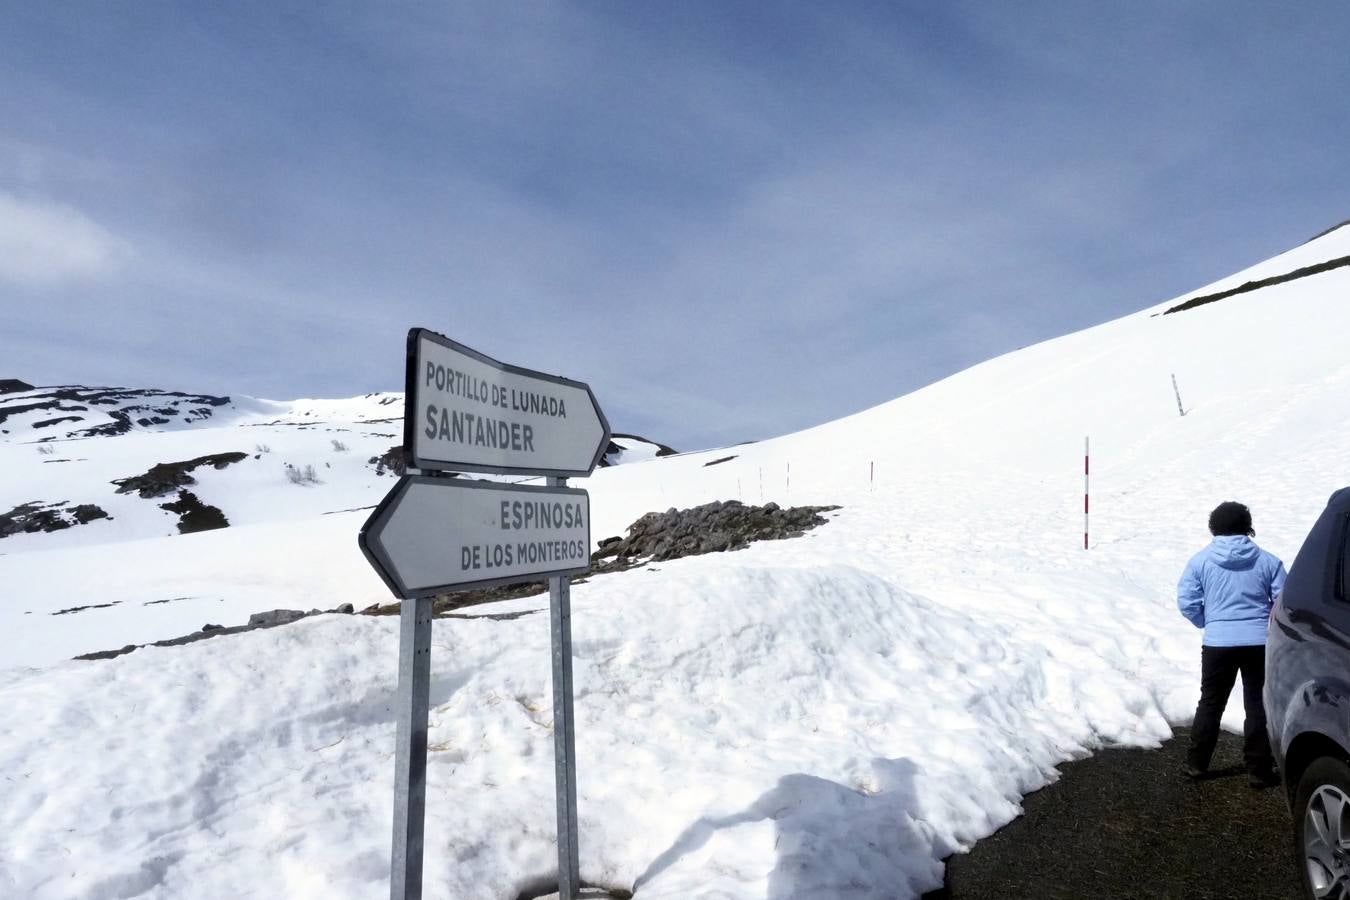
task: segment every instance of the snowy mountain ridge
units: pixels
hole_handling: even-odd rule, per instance
[[[175,501],[176,488],[191,489],[190,504],[220,511],[208,524],[218,527],[309,516],[374,505],[389,487],[391,448],[402,443],[403,394],[373,393],[351,398],[278,401],[155,390],[70,385],[36,388],[17,381],[25,388],[0,394],[0,455],[12,476],[0,484],[0,554],[176,534],[183,517],[160,500]],[[674,452],[636,435],[616,435],[602,464],[626,464]],[[128,492],[121,485],[160,470],[163,490]],[[93,507],[98,513],[73,514],[76,507]],[[164,482],[164,469],[176,470],[178,475]],[[203,457],[212,460],[209,466],[193,465]]]
[[[1057,778],[1055,765],[1108,745],[1153,746],[1192,715],[1198,691],[1200,634],[1175,612],[1179,567],[1208,540],[1204,517],[1217,502],[1236,498],[1251,505],[1261,545],[1290,562],[1329,493],[1350,483],[1349,268],[1337,268],[1165,316],[1155,314],[1182,301],[1350,255],[1350,229],[1341,228],[1226,279],[1123,318],[991,360],[873,409],[776,440],[601,469],[588,479],[595,539],[618,533],[641,513],[718,499],[841,506],[836,519],[800,538],[595,577],[572,590],[582,878],[649,898],[913,897],[942,884],[942,861],[1018,815],[1021,796]],[[240,621],[257,609],[364,606],[389,596],[354,547],[365,503],[381,484],[365,464],[362,431],[327,433],[324,425],[239,427],[273,450],[222,469],[195,468],[196,492],[238,518],[239,526],[179,536],[96,542],[103,520],[63,531],[91,538],[30,553],[0,543],[0,692],[0,765],[10,802],[0,806],[0,895],[33,897],[379,897],[387,894],[397,622],[361,616],[319,616],[285,627],[93,662],[64,661],[75,654]],[[426,848],[427,895],[513,899],[555,868],[547,601],[527,597],[435,625]],[[137,473],[148,455],[184,460],[229,449],[197,421],[193,428],[69,442],[120,450],[87,458],[87,485]],[[0,463],[54,500],[63,496],[32,442],[0,441]],[[1090,549],[1082,549],[1084,438],[1092,450]],[[281,462],[315,467],[329,494],[286,482]],[[115,516],[164,515],[151,500],[120,494],[130,505]]]

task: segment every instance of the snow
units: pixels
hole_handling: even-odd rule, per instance
[[[1174,610],[1179,568],[1207,539],[1205,516],[1218,501],[1237,498],[1252,506],[1260,543],[1289,562],[1330,492],[1350,482],[1350,360],[1344,353],[1350,271],[1341,269],[1165,317],[1156,308],[996,359],[878,408],[777,440],[602,469],[589,479],[595,539],[618,533],[642,512],[721,499],[843,506],[806,537],[597,577],[572,590],[582,878],[649,898],[912,897],[942,883],[942,861],[1017,816],[1022,795],[1055,779],[1055,765],[1108,745],[1154,746],[1191,717],[1198,694],[1200,634]],[[359,398],[215,418],[190,429],[76,441],[87,468],[51,475],[30,443],[0,441],[0,464],[24,477],[5,482],[0,499],[119,503],[116,521],[0,541],[0,753],[0,897],[379,897],[387,894],[397,622],[339,614],[178,648],[147,648],[107,662],[65,662],[72,654],[240,622],[260,608],[366,606],[388,596],[354,546],[364,510],[393,484],[364,463],[396,441],[373,434],[390,409]],[[547,598],[537,596],[484,608],[522,617],[445,619],[434,623],[425,895],[512,899],[555,869]],[[178,537],[154,500],[112,495],[107,480],[144,471],[150,463],[261,444],[289,462],[323,464],[323,485],[291,486],[269,456],[200,474],[199,496],[222,507],[239,527]],[[1349,253],[1347,228],[1245,272],[1244,281]],[[1082,550],[1082,439],[1093,443],[1092,550]],[[115,601],[117,605],[53,617],[62,608]],[[1170,376],[1176,375],[1188,414],[1178,417]],[[1224,721],[1240,728],[1240,702]]]
[[[619,448],[619,452],[608,454],[606,458],[610,464],[620,463],[625,464],[658,458],[663,448],[659,445],[641,438],[622,435],[617,435],[612,438],[612,443]]]
[[[0,465],[8,472],[23,471],[24,477],[0,481],[0,513],[32,500],[98,504],[114,518],[50,534],[21,534],[2,539],[0,555],[177,534],[177,517],[160,509],[160,504],[174,499],[174,494],[147,499],[134,494],[116,494],[113,480],[141,474],[157,463],[188,460],[210,454],[244,452],[247,458],[222,470],[202,466],[191,473],[198,483],[187,487],[204,502],[221,507],[232,525],[300,519],[376,503],[394,479],[378,476],[368,461],[402,440],[402,396],[372,395],[340,401],[301,400],[288,403],[237,398],[208,418],[186,427],[175,421],[168,430],[135,429],[130,433],[109,437],[52,438],[48,431],[24,428],[23,413],[5,423],[12,431],[0,444]],[[323,489],[289,483],[286,466],[313,467]],[[5,395],[0,407],[23,404],[28,394]]]
[[[1293,271],[1350,255],[1350,227],[1340,226],[1330,232],[1269,259],[1172,300],[1159,309],[1168,308],[1197,296],[1203,296],[1232,289],[1251,281],[1256,281],[1287,274]]]

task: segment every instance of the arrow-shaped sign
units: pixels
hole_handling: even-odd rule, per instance
[[[362,529],[358,542],[367,558],[397,597],[406,598],[426,597],[445,592],[586,572],[590,566],[589,494],[579,489],[501,484],[424,475],[404,476],[372,513]]]
[[[405,450],[412,466],[422,469],[563,476],[587,476],[598,463],[610,441],[610,428],[588,385],[499,362],[434,332],[414,327],[408,337],[404,432]]]

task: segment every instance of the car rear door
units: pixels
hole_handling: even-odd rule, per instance
[[[1267,659],[1267,698],[1272,736],[1279,751],[1300,733],[1318,732],[1350,748],[1350,488],[1335,494],[1311,531],[1289,572],[1285,588],[1273,616]]]

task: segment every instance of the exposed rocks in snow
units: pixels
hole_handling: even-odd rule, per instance
[[[34,388],[25,382],[11,379],[0,382],[0,395],[23,394],[0,404],[0,424],[26,413],[55,413],[42,418],[43,427],[65,422],[85,423],[87,427],[65,433],[65,437],[91,437],[125,434],[135,426],[148,427],[176,422],[185,424],[210,417],[216,408],[229,404],[231,398],[169,391],[116,388],[95,388],[75,385],[44,388]],[[81,413],[68,417],[63,413]]]
[[[277,609],[251,615],[248,621],[248,626],[259,627],[269,627],[286,624],[299,620],[307,615],[304,611],[292,609]]]
[[[703,464],[704,467],[709,467],[732,461],[738,457],[735,455],[730,455],[713,460]]]
[[[1339,268],[1350,266],[1350,256],[1345,256],[1308,266],[1280,275],[1243,283],[1237,287],[1211,294],[1194,297],[1164,311],[1163,315],[1181,312],[1237,295],[1319,274]]]
[[[19,505],[7,513],[0,514],[0,538],[21,533],[53,532],[88,523],[95,520],[112,518],[107,512],[94,504],[62,505],[68,502],[63,500],[55,503],[45,504],[35,501]]]
[[[68,421],[80,421],[79,416],[66,416],[34,422],[31,426],[35,429],[45,428]]]
[[[187,490],[180,490],[176,501],[160,504],[160,508],[178,515],[179,521],[177,526],[180,534],[192,533],[228,527],[229,523],[222,511],[217,507],[204,503],[194,494]]]
[[[637,435],[622,433],[613,433],[600,462],[600,468],[621,464],[625,455],[639,458],[662,457],[676,454],[679,452],[670,447]]]
[[[248,627],[255,628],[264,628],[287,624],[310,616],[328,613],[341,614],[353,614],[354,610],[352,604],[347,603],[328,611],[312,609],[307,612],[294,609],[277,609],[251,615],[248,621]]]
[[[377,477],[383,475],[387,472],[397,477],[405,474],[407,467],[406,456],[402,444],[391,446],[383,455],[370,457],[368,464],[374,466]]]
[[[677,455],[679,451],[668,446],[638,435],[623,433],[612,433],[612,438],[624,439],[646,443],[657,447],[657,456]]]
[[[402,444],[391,446],[383,455],[369,457],[367,464],[374,467],[376,476],[388,474],[399,478],[408,472],[408,458]],[[460,473],[443,471],[438,473],[439,477],[452,478],[459,477]]]
[[[451,611],[471,606],[533,596],[547,592],[547,583],[540,580],[533,580],[437,596],[433,602],[433,616],[442,617]],[[382,604],[376,603],[359,611],[364,615],[398,615],[402,604],[396,602]]]
[[[143,602],[142,606],[160,605],[191,599],[193,598],[189,596],[181,596],[148,601]]]
[[[573,577],[572,583],[579,584],[594,576],[643,566],[647,562],[744,548],[756,540],[773,540],[800,536],[806,531],[828,521],[821,513],[837,510],[838,506],[780,508],[775,502],[759,507],[744,505],[737,501],[718,501],[693,508],[646,514],[633,523],[626,538],[615,536],[601,540],[591,558],[591,571],[585,575]],[[545,583],[535,580],[442,595],[433,602],[433,614],[439,617],[459,608],[543,594],[547,589]],[[376,604],[360,611],[368,615],[391,615],[399,613],[400,603]]]
[[[201,456],[191,460],[157,464],[143,474],[115,480],[111,483],[118,485],[117,493],[138,492],[140,496],[147,499],[166,495],[179,488],[198,483],[189,473],[199,467],[208,465],[216,469],[223,469],[246,458],[247,454],[239,451]]]
[[[116,658],[146,646],[167,647],[180,646],[215,637],[274,627],[312,616],[327,614],[352,614],[352,604],[344,604],[334,609],[327,611],[312,609],[307,612],[283,609],[254,614],[246,625],[229,627],[208,623],[199,631],[189,635],[140,645],[131,644],[115,650],[93,652],[76,656],[76,660],[99,660]]]
[[[631,525],[626,538],[609,538],[600,542],[600,549],[592,556],[595,561],[613,558],[616,562],[644,558],[660,561],[695,555],[740,549],[755,541],[795,537],[827,521],[820,513],[836,510],[839,506],[797,507],[784,509],[772,502],[764,506],[747,506],[737,501],[717,501],[685,510],[670,509],[663,513],[647,513]]]
[[[36,411],[44,411],[54,409],[63,409],[59,405],[43,402],[37,403],[18,403],[7,406],[0,406],[0,424],[4,423],[10,418],[24,413]]]
[[[93,609],[110,608],[119,605],[122,601],[113,601],[108,603],[84,605],[59,610],[51,613],[52,616],[67,615]]]

